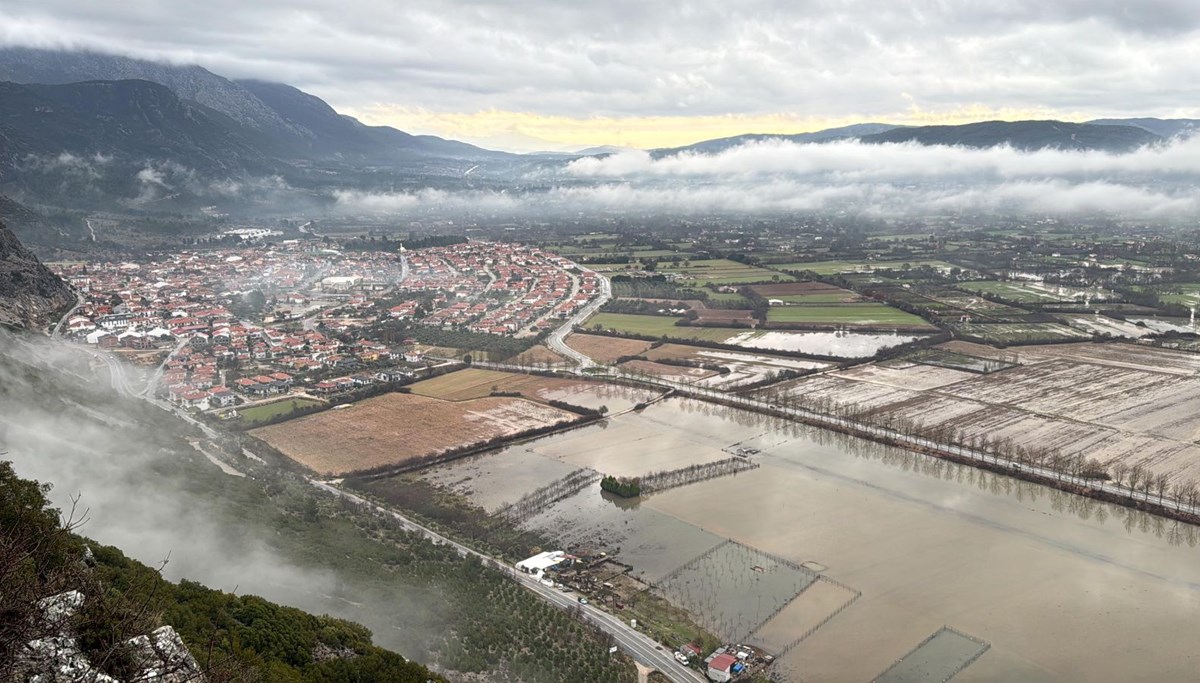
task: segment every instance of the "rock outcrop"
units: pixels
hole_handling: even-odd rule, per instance
[[[54,320],[56,315],[64,313],[75,302],[76,298],[70,287],[38,260],[36,256],[26,249],[17,238],[4,224],[0,222],[0,324],[34,329],[47,325]]]
[[[122,683],[120,680],[96,670],[81,650],[77,640],[70,628],[70,617],[84,605],[84,595],[78,591],[68,591],[40,602],[44,620],[56,634],[32,641],[26,645],[18,665],[19,679],[31,683]],[[199,665],[171,626],[163,626],[146,635],[137,636],[127,642],[137,663],[138,673],[132,680],[138,683],[203,683],[204,677]]]

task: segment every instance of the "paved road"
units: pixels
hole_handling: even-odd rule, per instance
[[[575,326],[581,325],[611,299],[611,281],[603,275],[597,273],[600,286],[600,294],[577,312],[562,325],[554,330],[547,338],[545,342],[550,349],[563,356],[573,361],[581,368],[589,368],[597,365],[591,358],[573,349],[566,344],[565,339],[573,330]]]
[[[504,562],[483,554],[450,539],[430,529],[391,509],[377,505],[361,497],[338,488],[326,482],[310,479],[310,483],[321,490],[370,507],[398,521],[405,530],[421,534],[433,542],[454,548],[460,555],[477,557],[490,566],[511,576],[528,589],[536,593],[544,599],[562,608],[580,607],[585,619],[614,638],[619,647],[638,662],[651,667],[667,675],[673,681],[691,683],[705,680],[699,673],[678,663],[670,652],[662,648],[652,639],[633,628],[626,622],[592,605],[580,605],[575,594],[567,594],[558,589],[542,584],[531,576],[519,572]]]
[[[73,307],[63,315],[55,326],[51,334],[51,336],[56,338],[61,336],[61,333],[64,326],[75,313],[84,303],[84,299],[82,293],[76,292],[77,301]]]

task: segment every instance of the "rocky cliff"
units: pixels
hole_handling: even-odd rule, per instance
[[[4,224],[0,222],[0,324],[34,329],[48,325],[58,316],[67,311],[76,299],[69,287],[24,247],[16,237]]]

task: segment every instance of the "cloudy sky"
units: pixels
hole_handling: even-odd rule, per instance
[[[746,132],[799,132],[859,121],[911,123],[1035,117],[1080,120],[1104,116],[1200,116],[1192,85],[1200,80],[1200,3],[1195,0],[852,0],[712,0],[647,2],[632,0],[440,0],[369,2],[362,0],[208,0],[202,3],[138,0],[115,3],[86,0],[5,0],[0,7],[0,43],[47,47],[70,46],[197,63],[225,76],[281,80],[296,85],[367,121],[513,149],[562,148],[607,144],[640,147],[666,146]]]

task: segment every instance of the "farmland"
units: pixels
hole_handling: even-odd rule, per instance
[[[680,326],[676,324],[681,317],[607,313],[601,312],[589,319],[583,326],[588,329],[598,327],[621,333],[651,337],[667,337],[722,342],[744,331],[730,328],[715,328],[692,326]]]
[[[608,336],[574,333],[567,338],[568,346],[601,363],[611,363],[623,356],[629,356],[642,354],[651,347],[651,342],[642,340],[617,338]]]
[[[977,338],[989,343],[1002,344],[1050,342],[1060,341],[1085,340],[1090,334],[1059,323],[970,323],[954,326],[960,334]]]
[[[830,303],[853,303],[863,301],[862,297],[855,292],[825,283],[812,281],[756,285],[751,286],[752,290],[761,297],[768,299],[791,303],[825,304]]]
[[[551,392],[578,385],[581,383],[568,380],[476,368],[468,368],[415,383],[409,389],[415,394],[450,401],[460,401],[485,397],[494,392],[521,393],[527,398],[537,399],[539,392]]]
[[[920,364],[876,364],[799,380],[785,385],[784,391],[793,392],[810,403],[826,401],[845,406],[874,421],[912,420],[941,433],[961,433],[968,439],[985,439],[1034,452],[1051,452],[1092,461],[1112,474],[1135,466],[1154,474],[1163,474],[1175,483],[1200,480],[1200,378],[1194,376],[1200,361],[1193,355],[1121,344],[1074,344],[1023,348],[1018,355],[1021,365],[983,375]]]
[[[1050,288],[1019,282],[993,281],[973,281],[957,286],[965,291],[978,292],[1021,304],[1032,304],[1051,303],[1071,300],[1071,296],[1062,296],[1055,293]]]
[[[333,476],[401,464],[505,436],[569,421],[577,416],[566,411],[519,398],[480,398],[463,401],[446,401],[413,394],[392,393],[355,403],[346,409],[331,410],[252,430],[253,434],[298,463],[319,474]]]
[[[605,551],[630,567],[629,580],[645,582],[722,635],[764,645],[780,655],[775,671],[784,679],[907,680],[914,667],[946,673],[968,665],[963,680],[1005,680],[1004,672],[1019,671],[1023,680],[1067,681],[1079,674],[1103,679],[1110,670],[1122,678],[1148,666],[1170,681],[1185,673],[1190,640],[1178,634],[1193,617],[1192,590],[1163,577],[1182,570],[1189,581],[1200,580],[1189,559],[1199,535],[1180,528],[1157,533],[1146,515],[982,471],[751,414],[687,400],[671,399],[596,425],[440,466],[423,476],[493,512],[542,484],[583,468],[626,476],[726,457],[722,449],[737,444],[762,449],[760,469],[655,494],[636,503],[616,503],[602,496],[594,485],[540,510],[518,529],[549,539],[559,547]],[[874,389],[914,387],[945,390],[1010,373],[1009,369],[988,375],[895,362],[886,366],[863,366],[860,376],[840,378]],[[1075,589],[1081,576],[1128,620],[1084,619],[1095,610],[1095,596]],[[1131,654],[1116,646],[1133,633],[1152,633],[1155,650]],[[641,617],[645,596],[612,609],[620,618]],[[1108,348],[1093,355],[1088,344],[1075,355],[1124,363],[1128,358]],[[1054,362],[1051,358],[1023,358],[1023,370]],[[1066,636],[1086,630],[1086,643]],[[979,348],[956,343],[956,354]]]
[[[791,280],[790,276],[763,268],[725,259],[714,259],[710,260],[700,260],[678,263],[662,263],[657,267],[659,272],[676,274],[677,281],[701,284],[723,285],[760,282],[781,281]]]
[[[823,305],[819,304],[808,305],[772,306],[768,312],[768,323],[781,324],[838,325],[877,327],[921,328],[927,329],[932,327],[920,317],[878,302],[855,303]]]
[[[955,267],[954,264],[941,260],[885,261],[860,261],[830,260],[828,261],[794,262],[771,264],[771,268],[780,270],[793,271],[810,271],[820,275],[831,275],[841,273],[864,272],[872,272],[878,270],[901,270],[918,268],[925,266],[940,270],[949,270]]]

